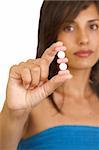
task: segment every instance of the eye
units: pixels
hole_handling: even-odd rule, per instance
[[[99,29],[99,25],[95,24],[91,24],[90,27],[91,30],[95,30],[94,31]]]
[[[70,25],[68,25],[64,27],[64,29],[66,32],[70,32],[74,31],[74,27]]]

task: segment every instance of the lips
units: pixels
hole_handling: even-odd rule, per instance
[[[79,57],[86,57],[90,56],[93,52],[92,50],[80,50],[78,51],[73,54]]]

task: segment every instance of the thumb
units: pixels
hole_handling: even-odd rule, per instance
[[[72,78],[72,76],[69,72],[68,70],[64,71],[60,71],[62,72],[58,74],[53,77],[45,83],[42,85],[33,90],[33,93],[31,93],[31,98],[29,100],[30,105],[32,106],[36,105],[46,98],[47,97],[54,92],[54,90],[63,84],[64,82],[65,81]]]
[[[44,94],[46,94],[42,97],[44,98],[47,97],[54,92],[54,90],[58,88],[60,86],[67,80],[72,78],[72,76],[68,70],[64,71],[61,71],[61,73],[56,75],[43,85],[44,87],[43,86],[44,90]]]

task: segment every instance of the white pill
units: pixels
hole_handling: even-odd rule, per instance
[[[65,58],[65,52],[63,51],[59,51],[57,54],[58,58]]]
[[[60,70],[66,70],[67,68],[67,64],[63,63],[62,62],[59,66]]]

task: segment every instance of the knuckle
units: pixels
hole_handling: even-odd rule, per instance
[[[17,65],[12,65],[10,68],[10,72],[13,72],[17,67]]]
[[[60,81],[58,79],[57,80],[55,76],[49,81],[53,84],[51,85],[55,85],[59,83]]]
[[[56,45],[56,43],[53,43],[51,46],[51,48],[55,47]]]
[[[42,58],[40,63],[42,64],[40,65],[48,65],[48,59],[46,58]]]
[[[47,65],[48,66],[49,65],[49,61],[47,57],[45,57],[41,59],[40,64],[43,65]]]
[[[51,45],[52,50],[53,49],[56,48],[56,47],[64,45],[63,44],[63,42],[59,41],[54,43]]]
[[[39,64],[40,58],[36,58],[38,59],[30,59],[25,62],[28,64]]]
[[[50,47],[52,50],[55,50],[53,49],[57,47],[57,43],[53,43]]]
[[[34,59],[29,59],[25,62],[29,63],[33,63]]]
[[[46,87],[47,86],[42,86],[44,87],[41,87],[40,97],[43,98],[45,98],[48,94]]]
[[[24,62],[20,62],[19,65],[24,65],[26,63]]]
[[[50,89],[48,85],[49,84],[44,84],[43,89],[43,93],[44,91],[45,97],[46,97],[52,93],[50,93]]]

